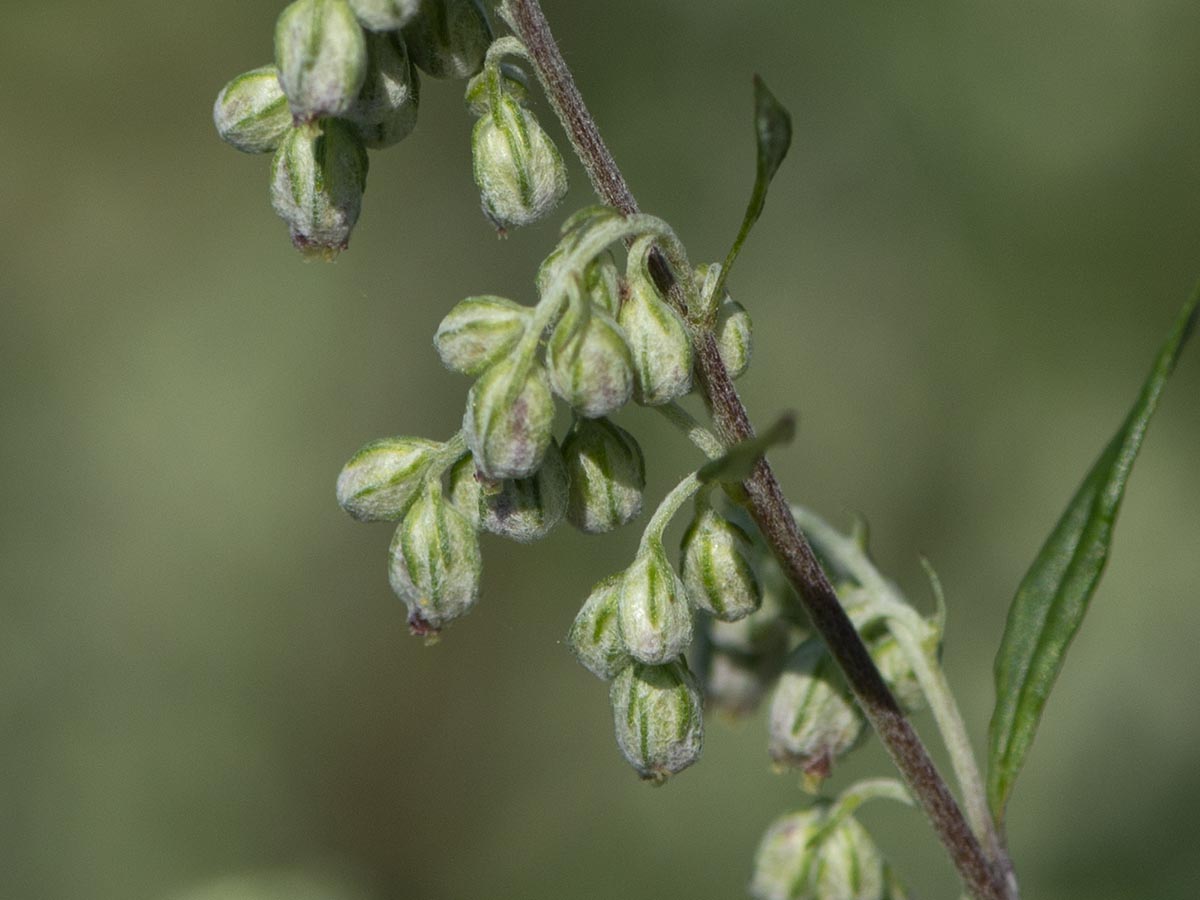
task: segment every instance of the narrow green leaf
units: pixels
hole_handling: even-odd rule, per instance
[[[789,413],[780,417],[773,425],[760,435],[741,442],[732,447],[722,456],[709,462],[696,473],[700,484],[708,484],[716,481],[729,482],[740,482],[749,477],[756,463],[772,446],[788,443],[794,438],[796,425],[794,414]]]
[[[1028,752],[1050,692],[1063,663],[1069,645],[1080,626],[1108,557],[1113,528],[1129,474],[1166,382],[1195,323],[1200,288],[1183,309],[1129,415],[1087,475],[1026,574],[1013,601],[994,669],[997,699],[989,730],[988,797],[994,818],[1001,825],[1014,782]]]
[[[740,230],[722,266],[718,281],[713,292],[714,302],[719,304],[725,282],[743,244],[764,208],[768,187],[787,153],[791,143],[792,127],[789,113],[770,92],[761,78],[757,74],[754,78],[755,104],[755,126],[757,146],[756,179]]]

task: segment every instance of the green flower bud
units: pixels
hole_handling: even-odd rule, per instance
[[[661,405],[684,395],[691,389],[692,369],[692,349],[686,325],[678,313],[662,298],[645,268],[645,254],[648,249],[641,253],[631,252],[627,274],[629,294],[620,311],[618,320],[625,332],[633,354],[636,378],[635,399],[643,405]]]
[[[583,273],[584,287],[588,297],[593,305],[615,319],[620,310],[620,274],[612,255],[607,251],[586,266]],[[539,296],[543,296],[551,281],[558,274],[569,248],[568,244],[560,243],[540,265],[536,278],[536,284]]]
[[[742,529],[722,516],[706,502],[698,501],[695,515],[682,540],[682,575],[689,599],[694,605],[725,621],[734,621],[746,617],[761,606],[762,593],[750,562],[753,552],[750,539]]]
[[[355,126],[367,147],[378,149],[393,145],[408,136],[416,126],[419,98],[419,77],[411,64],[403,41],[398,34],[389,32],[380,33],[368,32],[366,38],[369,62],[366,79],[355,103],[346,116]]]
[[[891,900],[900,896],[877,847],[859,823],[851,817],[844,818],[830,830],[827,826],[827,812],[818,808],[783,816],[774,822],[764,836],[757,851],[750,891],[755,900]]]
[[[907,656],[892,635],[885,633],[868,644],[872,658],[892,693],[903,708],[910,713],[920,711],[925,705],[926,699]]]
[[[660,783],[695,762],[700,757],[703,741],[703,725],[700,693],[694,678],[681,661],[659,666],[631,664],[618,674],[610,689],[610,699],[613,709],[616,738],[622,754],[643,779]]]
[[[487,295],[467,298],[456,305],[441,322],[434,339],[435,347],[443,363],[452,370],[469,375],[477,375],[507,355],[524,335],[532,310],[503,297]]]
[[[318,118],[345,115],[355,102],[367,74],[367,50],[363,32],[346,0],[295,0],[280,13],[275,29],[275,60],[282,88],[288,99],[293,117],[297,122],[307,122]]]
[[[393,437],[370,442],[353,455],[343,468],[337,480],[337,502],[354,518],[361,521],[381,521],[398,519],[403,515],[421,487],[431,461],[443,445],[423,438]]]
[[[478,120],[472,132],[473,165],[475,181],[480,190],[484,213],[500,229],[531,224],[544,217],[561,200],[567,189],[566,168],[556,147],[532,114],[510,97],[501,96],[489,113]]]
[[[492,40],[493,34],[485,9],[479,0],[420,0],[420,14],[404,26],[404,37],[414,61],[423,71],[436,78],[466,78],[479,71]]]
[[[360,23],[364,28],[379,32],[391,31],[401,28],[417,15],[420,5],[419,0],[349,0],[349,5]]]
[[[720,357],[731,377],[735,379],[741,376],[749,366],[752,354],[752,324],[748,311],[734,300],[727,299],[719,306],[715,329]]]
[[[536,472],[550,443],[554,412],[554,403],[545,369],[524,359],[510,356],[497,362],[485,371],[469,392],[464,420],[464,435],[480,472],[490,479],[525,478]]]
[[[641,450],[633,436],[607,419],[577,419],[562,446],[570,483],[567,513],[568,521],[583,532],[598,533],[610,531],[632,520],[641,510],[645,478],[644,460]]]
[[[575,619],[568,635],[568,646],[582,665],[599,678],[609,682],[633,662],[621,636],[617,620],[622,574],[610,576],[594,586],[591,593]]]
[[[214,105],[213,116],[215,125],[221,138],[239,150],[249,153],[263,153],[275,150],[291,127],[292,122],[287,100],[279,84],[277,70],[272,64],[246,72],[230,81],[220,92]]]
[[[495,77],[489,65],[469,79],[464,96],[464,100],[470,113],[474,116],[479,117],[487,114],[491,110],[490,89],[490,80]],[[504,62],[499,65],[500,90],[523,106],[527,104],[529,95],[528,78],[522,69],[510,63]]]
[[[368,167],[367,154],[361,140],[349,124],[338,119],[324,119],[318,124],[293,128],[278,148],[274,157],[271,193],[272,204],[277,214],[288,224],[293,244],[307,254],[331,258],[347,247],[350,234],[359,216]]]
[[[475,530],[464,516],[445,500],[440,483],[431,479],[408,511],[395,533],[390,550],[389,580],[393,590],[408,606],[410,628],[414,634],[432,635],[470,610],[478,599],[482,564],[478,540]]]
[[[851,749],[863,733],[863,716],[843,683],[833,661],[818,640],[812,639],[801,644],[788,659],[775,691],[770,712],[769,731],[769,752],[777,764],[798,767],[813,781],[820,781],[830,774],[834,761]]]
[[[605,416],[618,410],[630,400],[634,388],[633,362],[624,334],[614,320],[585,300],[572,302],[567,312],[555,327],[547,344],[547,361],[552,387],[581,417],[592,418]]]
[[[683,583],[671,566],[660,542],[652,541],[638,555],[623,577],[618,610],[618,620],[622,638],[634,659],[652,665],[664,664],[680,656],[691,643],[693,632],[692,615]]]
[[[528,478],[495,482],[479,478],[472,455],[465,455],[453,468],[450,478],[450,493],[452,502],[473,524],[489,532],[523,543],[533,542],[546,536],[562,519],[567,505],[567,476],[561,453],[556,444],[552,441],[537,472]]]

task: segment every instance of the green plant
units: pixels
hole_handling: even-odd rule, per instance
[[[658,783],[696,761],[702,744],[702,702],[740,712],[773,688],[771,752],[780,765],[798,768],[814,791],[871,724],[895,760],[906,784],[866,782],[772,825],[762,845],[751,890],[759,897],[899,897],[898,883],[852,815],[867,798],[888,797],[917,802],[946,846],[969,892],[975,897],[1016,897],[1016,882],[1003,841],[1004,808],[1058,671],[1104,565],[1116,512],[1145,428],[1196,316],[1196,298],[1186,305],[1127,421],[1084,481],[1018,591],[997,661],[998,704],[993,718],[986,780],[973,756],[957,706],[938,661],[945,611],[936,577],[930,573],[940,610],[926,618],[870,563],[863,529],[842,536],[814,514],[788,504],[763,454],[793,432],[789,417],[757,437],[732,382],[750,363],[750,318],[724,288],[791,142],[790,118],[760,80],[755,82],[756,181],[742,226],[722,263],[695,267],[669,224],[640,211],[581,100],[535,0],[507,0],[499,12],[514,34],[495,39],[488,13],[474,0],[410,3],[297,0],[279,19],[276,70],[259,69],[230,83],[217,102],[217,128],[241,150],[275,150],[273,198],[298,247],[310,254],[332,255],[347,245],[365,188],[367,149],[400,140],[415,123],[419,68],[433,76],[467,77],[466,102],[478,119],[473,136],[474,172],[485,214],[502,230],[546,217],[565,193],[566,165],[525,102],[529,88],[519,64],[534,71],[603,203],[571,215],[537,276],[538,302],[532,307],[494,296],[469,297],[449,312],[435,339],[445,365],[477,379],[468,394],[462,431],[444,441],[397,437],[369,444],[348,462],[338,482],[338,500],[356,519],[399,521],[390,555],[392,587],[407,604],[413,633],[433,637],[478,601],[481,564],[479,530],[536,541],[564,518],[587,532],[603,532],[630,522],[641,511],[645,461],[635,438],[607,418],[632,400],[655,409],[689,436],[710,460],[680,481],[652,514],[630,568],[597,584],[571,630],[571,648],[590,671],[609,682],[618,746],[640,775]],[[908,710],[927,702],[951,757],[960,800],[955,798],[909,723]],[[691,500],[695,507],[676,572],[662,538],[667,523]],[[560,447],[553,433],[555,395],[572,408],[576,418]],[[693,391],[703,399],[712,422],[698,422],[677,401]]]

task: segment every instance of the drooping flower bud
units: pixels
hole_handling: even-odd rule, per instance
[[[909,659],[895,638],[891,634],[885,633],[868,644],[873,661],[896,699],[907,712],[912,713],[921,710],[925,705],[926,699]]]
[[[367,154],[362,142],[351,125],[339,119],[324,119],[319,123],[293,128],[285,137],[274,156],[271,189],[272,204],[277,214],[288,224],[293,244],[308,255],[331,258],[347,247],[350,234],[359,216],[368,167]]]
[[[552,440],[536,473],[526,479],[510,479],[496,482],[483,479],[478,475],[473,457],[468,453],[453,467],[450,478],[450,494],[452,502],[472,523],[491,533],[523,543],[533,542],[546,536],[562,519],[567,505],[567,475],[560,450]]]
[[[214,123],[221,138],[239,150],[249,153],[265,153],[276,149],[292,126],[292,119],[286,98],[279,84],[277,69],[272,65],[254,69],[231,80],[220,92],[214,105],[213,113]]]
[[[693,677],[681,661],[658,666],[633,663],[621,671],[611,685],[610,698],[613,709],[616,738],[622,754],[643,779],[660,783],[695,762],[700,757],[703,741],[703,724],[700,692]]]
[[[368,32],[366,36],[369,63],[366,78],[355,102],[346,116],[355,125],[366,146],[377,149],[393,145],[408,136],[416,125],[419,100],[419,78],[409,59],[404,43],[397,32]]]
[[[567,311],[556,326],[547,344],[547,361],[552,387],[581,417],[592,418],[605,416],[616,411],[626,404],[632,396],[634,380],[631,354],[623,332],[615,321],[585,298],[579,298],[570,304]]]
[[[426,482],[425,488],[409,509],[396,532],[390,550],[389,580],[394,591],[408,606],[410,628],[414,634],[427,635],[435,634],[449,623],[467,613],[478,599],[482,563],[477,535],[468,520],[445,499],[439,482],[435,479]]]
[[[632,520],[641,511],[645,477],[644,461],[641,449],[632,435],[607,419],[577,419],[562,446],[570,480],[567,519],[583,532],[598,533],[610,531]]]
[[[511,355],[495,363],[481,375],[469,392],[464,420],[464,435],[480,472],[490,479],[526,478],[537,470],[550,443],[554,412],[554,403],[545,371],[541,366]]]
[[[469,375],[478,375],[510,352],[524,335],[532,310],[503,297],[485,295],[465,299],[456,305],[441,322],[434,338],[435,347],[443,363],[452,370]]]
[[[821,807],[782,816],[773,823],[763,837],[756,854],[750,893],[757,900],[897,900],[900,896],[878,849],[868,834],[854,818],[847,816],[830,829],[827,822],[828,811]]]
[[[646,269],[645,260],[651,245],[640,242],[642,249],[635,245],[630,254],[627,275],[629,294],[620,311],[618,320],[624,331],[632,351],[636,376],[635,399],[643,405],[661,405],[684,395],[691,389],[693,352],[687,328],[681,317],[660,295]]]
[[[724,621],[737,621],[755,611],[762,603],[762,592],[750,561],[753,554],[750,539],[742,529],[721,515],[707,502],[698,500],[695,515],[682,540],[682,576],[691,603]]]
[[[819,640],[812,639],[801,644],[788,659],[775,691],[770,712],[769,731],[769,752],[777,764],[798,767],[815,783],[830,775],[834,762],[854,746],[863,732],[862,714],[844,685],[833,661]]]
[[[278,17],[275,33],[275,59],[281,86],[288,99],[295,122],[308,122],[318,118],[345,115],[355,102],[367,74],[367,49],[363,32],[346,0],[294,0]]]
[[[622,574],[615,574],[596,584],[573,623],[568,636],[568,644],[572,652],[582,665],[599,678],[609,682],[633,662],[621,636],[617,620]]]
[[[404,26],[404,37],[416,64],[426,73],[436,78],[466,78],[479,71],[492,40],[493,32],[486,12],[479,0],[420,0],[420,13]]]
[[[618,620],[622,638],[634,659],[652,665],[664,664],[679,657],[691,644],[693,632],[692,614],[683,583],[672,567],[660,542],[652,540],[637,556],[624,575],[618,609]]]
[[[498,228],[528,225],[544,217],[561,200],[567,189],[566,168],[556,147],[531,112],[523,108],[511,97],[502,95],[489,112],[476,122],[472,135],[473,168],[484,212]]]
[[[349,0],[349,4],[355,15],[364,28],[379,32],[390,31],[401,28],[417,15],[420,5],[419,0]]]
[[[370,442],[353,455],[343,468],[337,480],[337,502],[354,518],[361,521],[381,521],[398,519],[403,515],[421,487],[431,461],[442,445],[428,439],[409,437],[393,437]]]
[[[529,101],[528,77],[520,67],[504,61],[495,72],[488,66],[469,79],[464,95],[464,101],[470,113],[477,117],[487,114],[491,108],[490,92],[493,78],[499,77],[501,91],[523,106]]]
[[[752,324],[749,314],[742,305],[731,299],[727,299],[719,306],[715,329],[720,357],[731,377],[735,379],[741,376],[749,366],[752,354]]]

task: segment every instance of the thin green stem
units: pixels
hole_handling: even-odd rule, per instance
[[[701,423],[690,413],[675,401],[650,408],[662,416],[679,430],[710,459],[720,458],[725,453],[727,448],[715,434]]]
[[[643,551],[653,542],[661,543],[667,525],[683,505],[705,486],[698,478],[696,473],[692,473],[683,479],[661,502],[644,530],[639,546],[639,553]]]

